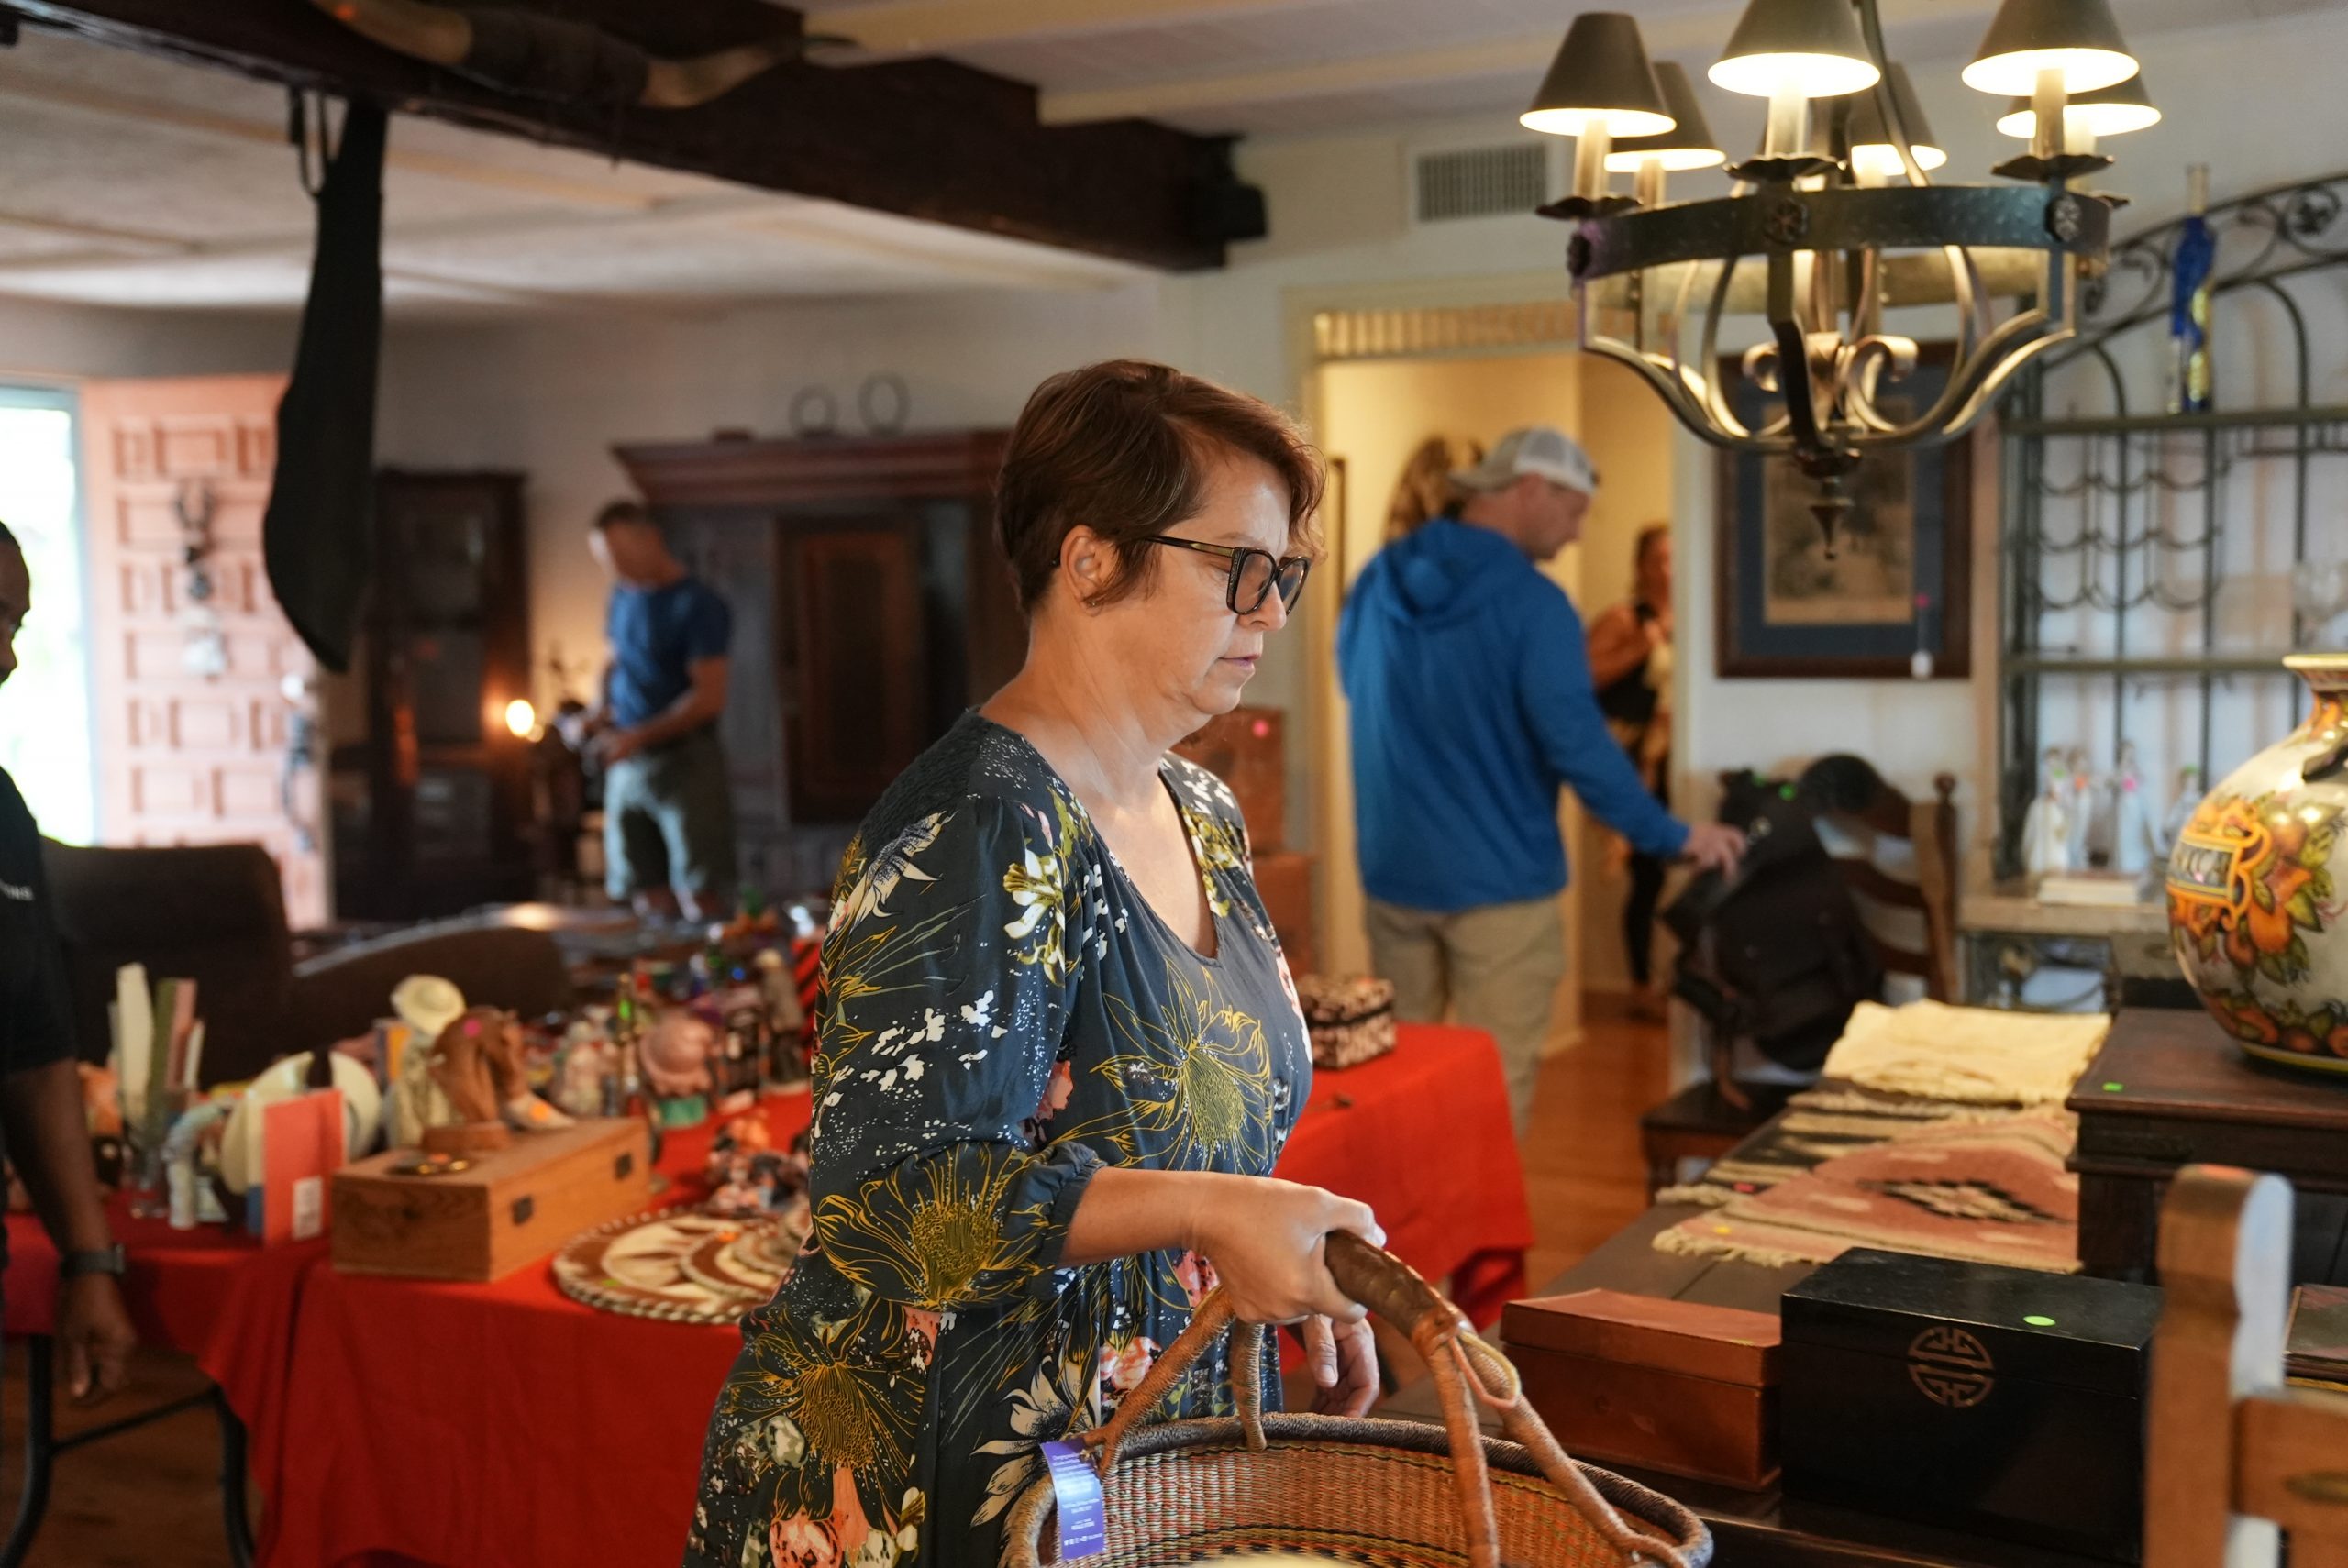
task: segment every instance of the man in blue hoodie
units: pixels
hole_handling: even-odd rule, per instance
[[[1374,965],[1395,987],[1398,1017],[1427,1022],[1451,1013],[1499,1040],[1519,1134],[1527,1125],[1556,987],[1567,972],[1559,899],[1568,876],[1557,816],[1557,790],[1569,784],[1588,807],[1641,853],[1732,868],[1744,844],[1733,827],[1679,823],[1654,798],[1609,732],[1594,695],[1581,623],[1567,595],[1537,568],[1578,538],[1598,480],[1586,452],[1557,429],[1534,425],[1509,433],[1477,467],[1451,477],[1464,502],[1381,550],[1362,572],[1343,610],[1337,646],[1341,679],[1350,708],[1358,844]]]

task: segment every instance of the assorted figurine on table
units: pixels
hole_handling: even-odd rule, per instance
[[[702,1208],[717,1219],[754,1220],[783,1213],[805,1202],[809,1176],[808,1135],[803,1131],[785,1150],[775,1148],[772,1133],[764,1117],[754,1112],[736,1118],[719,1129],[706,1165],[711,1192]]]
[[[2177,835],[2201,799],[2200,769],[2189,765],[2180,768],[2171,804],[2156,818],[2133,741],[2122,740],[2117,744],[2113,771],[2102,776],[2094,773],[2086,746],[2047,746],[2042,760],[2039,789],[2024,814],[2020,854],[2024,870],[2034,879],[2091,870],[2140,878],[2165,864]]]
[[[756,1105],[761,1090],[807,1080],[818,918],[794,909],[787,924],[768,913],[709,928],[707,944],[685,964],[637,963],[609,1001],[537,1020],[469,1001],[449,980],[412,975],[392,991],[388,1013],[365,1035],[281,1059],[249,1081],[197,1088],[205,1037],[192,982],[150,980],[136,964],[123,967],[114,1008],[115,1044],[107,1064],[82,1067],[85,1118],[101,1180],[130,1193],[134,1213],[182,1227],[255,1220],[265,1105],[332,1086],[343,1095],[346,1160],[360,1159],[380,1144],[412,1153],[393,1170],[416,1176],[450,1175],[518,1138],[560,1131],[585,1118],[643,1116],[651,1125],[657,1152],[662,1132],[721,1120],[708,1164],[709,1202],[694,1209],[716,1221],[777,1231],[785,1242],[804,1231],[806,1166],[803,1135],[791,1149],[776,1148]],[[11,1176],[10,1203],[27,1201]]]

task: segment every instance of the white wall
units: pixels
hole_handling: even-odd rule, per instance
[[[0,379],[65,383],[86,380],[281,370],[290,369],[297,325],[292,316],[116,310],[0,296]]]
[[[548,656],[599,668],[605,583],[585,550],[585,535],[596,509],[628,487],[611,448],[615,443],[704,439],[722,426],[787,435],[792,396],[808,386],[827,388],[838,406],[841,431],[858,431],[857,390],[868,375],[892,371],[908,383],[911,429],[1008,425],[1035,383],[1052,371],[1113,354],[1161,354],[1153,283],[1108,291],[1047,294],[1002,293],[868,304],[778,306],[693,320],[637,318],[393,332],[387,346],[378,458],[389,465],[521,469],[528,476],[530,613],[540,703],[553,694]]]

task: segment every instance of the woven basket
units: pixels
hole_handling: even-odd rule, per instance
[[[1216,1291],[1104,1426],[1081,1436],[1103,1478],[1106,1550],[1079,1560],[1087,1568],[1171,1568],[1250,1551],[1297,1554],[1386,1568],[1705,1568],[1712,1549],[1706,1527],[1679,1505],[1617,1475],[1568,1459],[1524,1399],[1507,1361],[1475,1335],[1456,1308],[1393,1256],[1349,1235],[1329,1237],[1328,1265],[1344,1292],[1408,1334],[1427,1360],[1443,1398],[1447,1430],[1416,1423],[1259,1412],[1263,1331],[1248,1325],[1233,1331],[1231,1366],[1237,1418],[1140,1424],[1233,1322],[1229,1302]],[[1021,1494],[1006,1520],[1002,1568],[1058,1568],[1054,1487],[1047,1474]],[[1480,1436],[1476,1403],[1496,1408],[1513,1442]]]

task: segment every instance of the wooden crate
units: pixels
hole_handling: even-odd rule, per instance
[[[1177,754],[1214,774],[1234,790],[1248,830],[1252,851],[1260,857],[1279,852],[1284,844],[1286,819],[1284,713],[1279,709],[1242,706],[1218,717],[1174,748]]]
[[[1301,974],[1318,971],[1312,879],[1314,856],[1299,853],[1257,855],[1252,868],[1256,883],[1292,972]]]
[[[1508,1353],[1522,1375],[1526,1395],[1567,1450],[1581,1458],[1628,1464],[1754,1490],[1767,1487],[1778,1475],[1774,1426],[1779,1322],[1767,1314],[1598,1290],[1509,1303],[1502,1326]]]
[[[435,1177],[392,1176],[390,1166],[411,1156],[396,1150],[356,1163],[335,1174],[333,1187],[332,1260],[344,1272],[466,1281],[491,1281],[546,1257],[582,1231],[649,1207],[651,1166],[648,1131],[641,1120],[593,1119],[560,1131],[516,1134],[508,1148],[480,1157],[467,1171]]]

